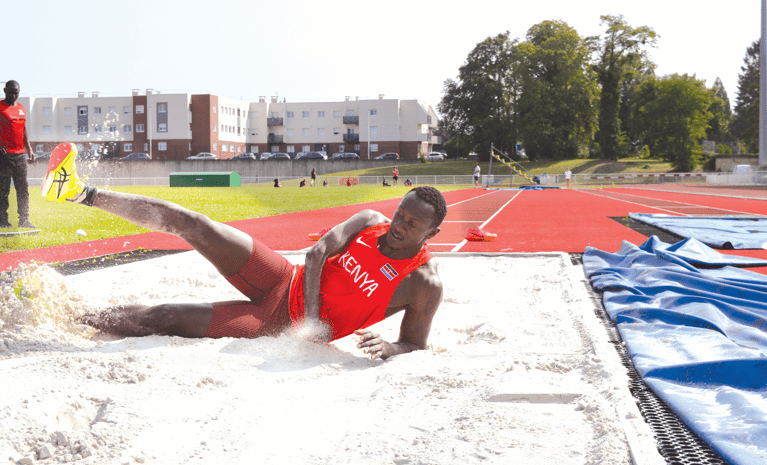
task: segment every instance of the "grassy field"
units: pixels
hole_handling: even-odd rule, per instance
[[[110,188],[112,190],[164,199],[205,214],[214,220],[223,222],[345,205],[355,204],[402,197],[409,188],[383,188],[376,186],[309,188],[287,187],[280,189],[264,186],[245,185],[237,188],[193,187],[183,188],[130,186]],[[30,188],[30,221],[43,231],[39,234],[0,238],[0,253],[17,250],[25,250],[140,233],[148,231],[97,209],[69,203],[52,202],[40,197],[39,188]],[[11,189],[9,217],[12,224],[17,224],[15,191]],[[465,186],[440,186],[441,191],[465,188]],[[87,236],[83,237],[75,234],[78,229],[86,230]]]
[[[578,159],[574,160],[526,162],[520,164],[532,174],[556,174],[563,173],[569,167],[574,174],[613,173],[660,173],[672,171],[671,164],[656,160],[634,159],[623,159],[613,162],[603,160]],[[475,161],[465,160],[448,160],[441,162],[398,166],[401,178],[423,175],[472,175]],[[332,175],[351,176],[391,176],[391,167],[380,167],[336,173]],[[508,174],[508,169],[494,160],[492,174]],[[479,162],[483,174],[488,174],[489,162]]]

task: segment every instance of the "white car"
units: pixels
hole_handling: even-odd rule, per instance
[[[739,165],[736,165],[733,169],[733,173],[739,173],[752,172],[753,170],[751,165],[743,164]]]
[[[201,152],[196,155],[188,157],[187,158],[187,159],[192,160],[215,160],[218,158],[215,154],[207,152]]]
[[[426,159],[429,161],[443,161],[444,159],[444,154],[440,152],[431,152],[426,155]]]

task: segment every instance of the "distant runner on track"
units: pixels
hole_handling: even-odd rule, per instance
[[[211,263],[236,288],[251,300],[205,303],[176,303],[151,306],[127,304],[84,316],[81,321],[105,332],[126,336],[164,334],[188,337],[255,337],[278,334],[293,327],[306,339],[323,342],[338,339],[353,333],[361,337],[357,347],[375,359],[425,349],[433,318],[441,302],[443,288],[435,262],[425,246],[426,241],[435,236],[446,214],[445,198],[433,187],[416,187],[405,195],[391,220],[373,210],[363,210],[330,230],[307,252],[305,265],[295,266],[254,238],[241,231],[169,202],[148,197],[103,190],[86,186],[78,178],[74,165],[77,150],[72,144],[62,143],[53,152],[41,194],[51,200],[68,201],[98,208],[146,228],[175,235],[186,241]],[[365,328],[403,310],[404,314],[397,342],[390,343]]]

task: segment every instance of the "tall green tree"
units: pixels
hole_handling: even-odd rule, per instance
[[[721,142],[730,140],[730,133],[729,128],[732,117],[732,113],[728,96],[721,79],[717,77],[711,89],[712,97],[712,102],[708,110],[712,115],[706,134],[706,140]]]
[[[449,79],[444,83],[443,94],[438,109],[444,120],[444,132],[455,135],[457,142],[464,146],[471,143],[482,160],[488,160],[491,144],[501,151],[514,153],[517,141],[516,110],[519,88],[514,71],[516,67],[515,52],[517,41],[509,38],[509,33],[505,32],[494,37],[490,37],[477,45],[468,56],[465,63],[459,68],[458,80]]]
[[[671,163],[676,171],[692,171],[701,159],[702,149],[699,142],[705,135],[712,115],[708,110],[714,97],[703,81],[694,76],[673,74],[662,78],[649,78],[638,86],[632,107],[632,124],[636,133],[641,135],[643,141],[648,147],[652,156],[661,158]]]
[[[526,40],[516,48],[518,63],[515,73],[521,86],[518,105],[518,125],[520,138],[530,159],[562,159],[578,157],[587,146],[593,134],[594,122],[594,102],[598,92],[589,61],[590,49],[586,41],[578,35],[577,31],[562,21],[545,21],[531,27],[526,34]]]
[[[759,69],[760,49],[760,40],[756,40],[748,47],[738,79],[738,96],[736,100],[735,113],[732,125],[732,134],[745,144],[747,152],[755,153],[759,152],[759,87],[760,73]]]
[[[622,16],[602,15],[601,21],[606,30],[602,38],[595,38],[599,53],[599,61],[594,67],[597,79],[601,89],[599,104],[598,129],[595,136],[598,156],[609,159],[615,160],[622,155],[621,144],[622,134],[620,116],[622,93],[625,81],[631,81],[652,68],[643,46],[656,46],[657,36],[654,30],[646,26],[634,28],[628,25]]]

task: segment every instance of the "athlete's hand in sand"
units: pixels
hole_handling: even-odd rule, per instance
[[[330,327],[326,322],[319,319],[314,319],[306,318],[301,326],[297,331],[298,337],[314,342],[318,342],[327,343],[332,337],[332,331]]]
[[[359,337],[359,341],[356,347],[363,349],[363,352],[370,355],[371,359],[385,358],[384,355],[384,347],[387,343],[380,337],[379,333],[375,333],[366,329],[360,329],[353,333]]]

